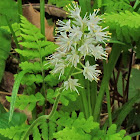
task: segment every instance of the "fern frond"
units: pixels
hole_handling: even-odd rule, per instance
[[[114,37],[123,42],[130,43],[133,41],[138,41],[140,38],[139,31],[140,33],[140,16],[139,14],[135,12],[126,11],[124,12],[116,13],[112,13],[103,15],[104,19],[105,17],[105,22],[104,24],[109,26],[110,32],[113,32],[112,37]]]
[[[66,127],[66,128],[62,130],[64,131],[60,131],[55,134],[54,133],[54,138],[56,138],[58,140],[73,140],[71,139],[76,140],[91,140],[91,135],[90,134],[86,134],[78,131],[76,128],[72,127],[73,128]]]
[[[43,82],[43,78],[42,75],[38,74],[34,75],[35,74],[27,74],[29,75],[25,75],[22,80],[21,83],[21,84],[30,86],[31,85],[34,83],[37,83],[38,84]]]
[[[92,131],[93,140],[101,139],[104,140],[108,139],[113,140],[111,139],[118,140],[131,140],[131,137],[129,136],[125,136],[126,132],[125,130],[122,130],[118,132],[116,132],[116,128],[117,128],[116,124],[112,124],[107,131],[108,132],[106,132],[102,130],[98,130],[94,131],[96,132]]]
[[[116,13],[127,10],[132,12],[133,10],[132,6],[130,4],[129,0],[104,0],[105,12],[105,13],[109,13],[114,12]]]
[[[20,126],[12,126],[9,128],[4,129],[0,129],[0,134],[3,135],[3,136],[13,140],[20,140],[24,132],[27,131],[27,130],[29,126],[25,124],[24,124]]]
[[[49,70],[47,69],[52,68],[49,64],[45,65],[45,57],[51,54],[56,51],[56,49],[58,46],[52,42],[44,40],[44,36],[43,36],[38,28],[30,23],[25,17],[21,16],[21,28],[20,28],[22,33],[20,34],[23,39],[21,40],[19,44],[23,46],[23,49],[14,49],[27,61],[22,62],[20,65],[21,69],[24,70],[29,70],[30,73],[23,77],[22,84],[29,85],[31,85],[35,83],[42,83],[44,77],[38,73],[42,73],[42,71]],[[37,75],[35,75],[31,73],[35,73]],[[58,81],[57,85],[59,83]]]
[[[64,128],[64,129],[60,131],[55,133],[54,136],[54,138],[63,139],[63,140],[76,138],[82,140],[89,139],[89,140],[91,139],[91,135],[87,133],[90,133],[91,131],[91,130],[95,129],[99,129],[99,124],[95,122],[93,122],[93,118],[92,116],[90,117],[86,120],[83,113],[81,111],[78,117],[76,113],[77,112],[72,112],[71,116],[70,118],[70,114],[66,112],[64,113],[65,112],[60,112],[60,117],[56,122],[59,126],[63,126]]]
[[[73,101],[77,101],[76,100],[78,96],[78,94],[77,93],[73,91],[73,92],[69,90],[66,90],[62,92],[61,95],[60,100],[63,105],[67,106],[69,104],[69,100]]]
[[[28,70],[35,73],[41,72],[42,68],[40,63],[39,62],[35,62],[33,63],[25,61],[25,62],[20,63],[19,65],[22,70]],[[48,70],[49,68],[53,68],[52,67],[49,63],[46,65],[44,65],[48,62],[44,61],[43,62],[43,68],[44,70]]]
[[[117,128],[118,127],[114,124],[110,126],[107,132],[107,135],[111,135],[116,133]]]
[[[40,53],[36,50],[25,50],[15,49],[16,52],[25,57],[27,57],[31,59],[35,58],[39,58],[40,57]]]
[[[67,111],[66,113],[62,112],[61,111],[61,115],[60,119],[57,120],[57,124],[60,125],[64,126],[65,127],[70,127],[70,128],[74,127],[78,129],[80,129],[88,133],[90,133],[92,129],[96,128],[97,127],[98,129],[99,125],[97,122],[93,122],[93,118],[92,116],[90,117],[86,120],[83,113],[81,111],[78,117],[76,113],[77,112],[72,112],[71,117],[70,116],[70,115]]]
[[[50,73],[50,74],[45,77],[45,79],[44,79],[47,84],[51,87],[56,86],[59,82],[63,81],[65,77],[63,76],[61,76],[60,80],[59,78],[59,74],[56,74],[54,75]]]
[[[43,140],[48,140],[48,123],[47,125],[46,121],[42,123],[41,123],[40,127],[41,131],[41,133]]]
[[[72,101],[76,101],[76,100],[78,96],[76,92],[71,92],[70,90],[66,90],[62,92],[61,91],[61,95],[60,100],[62,104],[63,105],[67,106],[68,105],[70,100]],[[59,90],[58,87],[55,91],[52,89],[48,89],[47,92],[47,98],[50,103],[54,103],[54,98],[59,94]]]
[[[35,126],[33,129],[33,140],[41,140],[41,135],[39,131],[38,127]]]
[[[21,109],[19,110],[24,110],[26,107],[30,110],[32,111],[35,107],[38,102],[38,106],[39,104],[40,106],[44,104],[45,99],[42,95],[42,94],[38,92],[39,93],[37,93],[34,95],[26,96],[28,95],[22,95],[18,97],[17,97],[15,105],[15,107]],[[11,97],[7,96],[6,95],[6,99],[10,102],[11,101]]]

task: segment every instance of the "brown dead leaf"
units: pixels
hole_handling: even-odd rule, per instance
[[[66,11],[61,8],[54,6],[56,5],[45,4],[45,12],[46,12],[50,15],[58,17],[67,18],[67,16]],[[34,9],[39,10],[40,8],[40,3],[33,3],[32,5]],[[31,6],[29,4],[25,4],[21,6],[24,8],[25,7]]]
[[[4,74],[1,86],[5,91],[12,92],[12,90],[14,82],[14,77],[12,73],[8,72],[5,71]]]
[[[4,74],[0,87],[4,90],[10,93],[11,93],[13,88],[14,82],[14,77],[13,73],[5,71]],[[23,93],[24,87],[25,86],[20,85],[19,92],[18,91],[19,94]]]
[[[27,7],[24,7],[23,10],[23,15],[33,24],[38,28],[40,28],[40,12],[39,12],[33,8],[31,4]],[[47,40],[52,41],[54,41],[53,30],[54,32],[54,24],[53,26],[49,26],[47,21],[45,18],[45,33]]]

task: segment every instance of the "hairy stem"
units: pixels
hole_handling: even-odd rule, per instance
[[[38,118],[33,122],[24,135],[22,140],[26,140],[27,138],[31,133],[31,132],[35,125],[39,124],[39,122],[43,121],[41,120],[49,119],[55,114],[57,107],[60,97],[60,93],[56,98],[56,99],[51,112],[49,115],[43,115]]]

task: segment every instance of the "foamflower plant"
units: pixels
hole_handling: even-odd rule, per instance
[[[83,19],[80,15],[81,9],[80,7],[79,9],[78,3],[74,2],[73,1],[72,5],[67,6],[70,19],[66,22],[59,20],[58,19],[56,31],[58,35],[56,38],[56,41],[59,46],[57,49],[56,53],[54,53],[51,57],[49,61],[54,67],[54,68],[51,72],[54,74],[59,73],[59,79],[64,73],[66,68],[69,67],[74,67],[76,71],[75,73],[70,74],[68,79],[64,82],[63,87],[66,91],[69,87],[71,91],[76,91],[78,94],[78,91],[76,87],[79,87],[78,79],[74,79],[73,80],[72,75],[81,73],[84,75],[85,79],[87,79],[92,82],[94,79],[97,83],[99,81],[98,76],[100,75],[101,71],[97,68],[98,64],[92,65],[90,65],[89,60],[85,61],[86,56],[92,56],[94,60],[101,59],[107,59],[108,55],[105,50],[102,46],[101,44],[105,44],[105,41],[109,39],[110,35],[108,31],[105,30],[109,27],[102,28],[99,23],[103,22],[101,18],[97,16],[99,9],[96,10],[91,14],[89,16],[85,15]]]

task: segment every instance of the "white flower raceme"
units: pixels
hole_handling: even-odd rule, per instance
[[[97,83],[98,79],[99,78],[97,78],[101,72],[100,70],[96,70],[96,67],[97,65],[90,66],[89,63],[89,61],[87,61],[85,65],[87,66],[84,67],[83,74],[85,77],[85,79],[87,79],[91,81],[91,83],[94,79]]]
[[[91,15],[90,13],[89,16],[85,15],[83,19],[80,15],[81,9],[81,7],[80,9],[78,3],[73,2],[72,5],[67,6],[68,10],[69,17],[73,19],[73,20],[69,19],[68,21],[64,22],[60,20],[56,23],[57,25],[56,32],[57,30],[58,35],[56,38],[56,42],[59,46],[56,50],[57,52],[53,55],[52,55],[50,59],[50,64],[51,64],[56,67],[52,70],[52,74],[60,73],[59,77],[64,74],[65,70],[65,68],[69,67],[73,67],[76,69],[73,74],[73,75],[78,74],[83,72],[85,79],[87,79],[91,81],[91,83],[94,79],[96,82],[99,80],[98,77],[101,72],[101,71],[96,69],[97,65],[90,65],[89,61],[87,61],[84,65],[84,59],[88,56],[94,57],[95,60],[100,59],[107,59],[107,54],[105,50],[102,46],[102,43],[105,43],[109,38],[110,37],[108,31],[106,31],[108,27],[102,28],[100,24],[102,20],[101,18],[97,16],[99,9],[94,11]],[[72,90],[77,91],[76,87],[80,85],[77,83],[78,79],[73,79],[69,78],[68,80],[64,82],[64,89],[68,89]],[[83,69],[80,69],[82,65]]]
[[[79,83],[77,83],[78,81],[78,79],[74,79],[70,78],[68,80],[64,82],[64,90],[66,90],[70,89],[72,91],[76,91],[79,95],[79,93],[76,87],[81,87]]]

